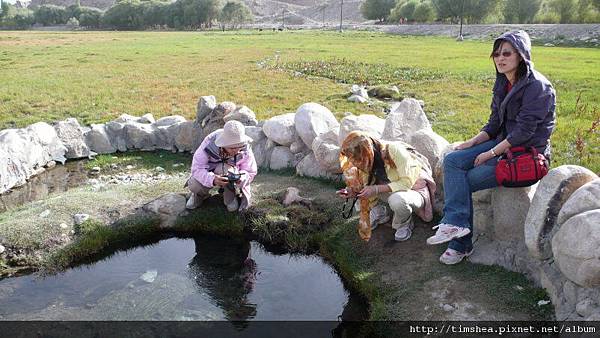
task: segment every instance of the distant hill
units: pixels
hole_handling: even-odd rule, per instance
[[[340,0],[329,1],[325,0],[243,0],[253,13],[257,23],[281,23],[283,19],[286,25],[309,24],[319,24],[323,22],[323,13],[325,18],[325,23],[338,22],[340,13]],[[343,14],[345,23],[357,23],[365,21],[360,12],[360,5],[365,0],[348,0],[344,2]],[[105,10],[109,8],[116,1],[112,0],[79,0],[82,6],[94,7]],[[30,6],[34,5],[51,4],[61,6],[67,6],[75,4],[75,0],[32,0]]]

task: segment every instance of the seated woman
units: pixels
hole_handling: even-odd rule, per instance
[[[449,153],[444,160],[444,184],[445,198],[444,215],[436,234],[427,240],[428,245],[449,242],[448,248],[440,258],[440,262],[446,264],[455,264],[471,254],[473,249],[472,239],[473,217],[472,192],[497,187],[495,169],[499,156],[511,147],[519,146],[534,147],[549,160],[550,156],[550,137],[555,125],[555,111],[556,101],[555,92],[550,82],[541,74],[534,69],[531,60],[531,45],[529,35],[523,31],[504,33],[494,41],[491,57],[496,68],[496,78],[491,106],[491,114],[488,122],[477,135],[456,147],[454,152]]]
[[[346,198],[355,196],[364,201],[375,198],[388,202],[393,214],[392,226],[395,230],[395,241],[402,241],[410,239],[414,225],[412,213],[415,213],[426,222],[432,221],[432,209],[435,187],[428,161],[419,154],[409,145],[401,141],[389,142],[384,142],[358,131],[354,131],[349,134],[343,142],[341,149],[340,160],[343,169],[360,174],[367,178],[363,180],[364,185],[360,191],[350,186],[337,192],[340,197]],[[370,236],[370,230],[383,222],[385,212],[381,212],[383,206],[372,208],[369,214],[371,228],[364,230],[359,229],[363,239],[368,240]],[[368,203],[361,203],[361,207],[370,205]]]
[[[230,121],[225,124],[223,129],[217,130],[206,136],[201,144],[194,154],[191,169],[191,175],[186,184],[192,193],[186,205],[187,209],[196,209],[202,201],[210,196],[210,190],[214,187],[219,187],[223,194],[224,202],[230,212],[246,209],[250,205],[251,197],[250,184],[253,180],[257,172],[257,165],[252,151],[248,143],[253,140],[245,134],[245,127],[239,121]],[[228,173],[235,174],[228,177]]]

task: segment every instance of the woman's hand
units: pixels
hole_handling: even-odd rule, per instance
[[[360,198],[369,198],[373,196],[376,196],[379,191],[378,190],[375,185],[368,185],[370,186],[365,186],[359,193],[357,196]]]
[[[453,149],[457,150],[461,150],[469,148],[475,145],[475,141],[472,139],[469,140],[464,142],[454,147],[456,148]]]
[[[475,160],[474,163],[475,166],[478,166],[495,157],[491,152],[492,151],[487,151],[478,155]]]
[[[224,187],[227,185],[228,181],[227,177],[225,176],[215,175],[214,178],[213,182],[213,186],[219,186]]]
[[[355,195],[350,188],[346,188],[336,191],[336,194],[341,198],[351,198],[355,196]]]

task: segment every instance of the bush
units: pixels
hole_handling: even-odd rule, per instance
[[[415,8],[414,13],[414,20],[418,22],[430,22],[434,20],[435,20],[435,12],[433,6],[428,2],[422,2]]]
[[[79,22],[80,26],[84,27],[93,28],[100,28],[101,20],[103,12],[98,9],[89,7],[81,7],[82,11],[79,17]]]
[[[245,4],[238,2],[233,1],[229,1],[223,8],[219,16],[219,21],[221,24],[223,29],[225,29],[225,24],[230,24],[233,29],[234,29],[239,25],[243,23],[253,21],[253,16],[249,8]]]

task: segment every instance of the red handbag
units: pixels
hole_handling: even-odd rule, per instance
[[[530,186],[536,183],[548,173],[548,162],[544,155],[539,153],[533,146],[528,149],[524,147],[512,147],[501,157],[496,166],[495,171],[496,178],[498,185],[509,187],[523,187]]]

